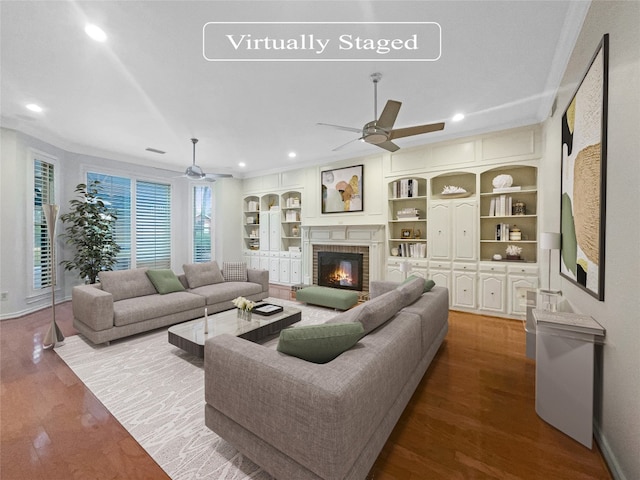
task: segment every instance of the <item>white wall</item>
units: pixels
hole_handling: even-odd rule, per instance
[[[559,285],[574,310],[591,315],[606,328],[606,340],[597,367],[596,379],[601,385],[601,390],[597,392],[595,413],[596,437],[616,478],[631,480],[640,478],[640,214],[640,22],[640,1],[601,1],[593,1],[563,78],[554,115],[546,124],[546,154],[542,163],[543,183],[545,190],[543,207],[547,213],[542,230],[559,231],[561,118],[603,35],[609,33],[610,44],[606,217],[605,275],[605,300],[600,302],[555,273],[552,283]]]
[[[190,230],[191,226],[189,216],[191,196],[190,189],[193,183],[178,177],[178,173],[140,166],[130,163],[70,152],[19,132],[2,128],[0,132],[1,155],[0,170],[0,199],[2,210],[0,221],[0,291],[8,293],[8,300],[0,303],[0,319],[11,318],[37,310],[50,305],[50,288],[33,295],[30,288],[31,257],[28,246],[31,229],[30,205],[34,194],[28,190],[33,172],[29,151],[34,149],[57,158],[57,201],[60,206],[60,214],[67,213],[69,200],[74,197],[75,186],[86,181],[86,171],[93,171],[116,175],[131,176],[138,179],[170,183],[172,190],[172,269],[177,273],[182,273],[182,264],[191,262]],[[241,211],[239,200],[237,181],[224,179],[213,184],[215,206],[223,217],[226,207],[235,212]],[[240,248],[237,241],[237,229],[232,218],[230,231],[234,232],[233,239],[228,231],[218,232],[221,237],[216,237],[216,254],[228,254],[235,258],[240,259]],[[60,302],[70,298],[72,287],[82,282],[75,272],[63,272],[58,268],[58,287],[56,297]],[[58,239],[58,260],[70,258],[71,254],[65,247],[62,241]],[[59,220],[57,234],[62,233],[63,225]],[[234,199],[231,205],[228,198]]]

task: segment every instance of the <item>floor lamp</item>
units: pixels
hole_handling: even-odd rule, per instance
[[[540,250],[548,250],[548,279],[547,290],[540,290],[545,293],[552,293],[556,294],[561,292],[558,290],[552,290],[550,282],[551,272],[551,260],[552,250],[559,250],[561,246],[561,237],[560,233],[546,232],[542,232],[540,235]]]
[[[48,232],[50,249],[51,273],[52,301],[52,321],[48,331],[44,338],[43,342],[44,348],[53,348],[60,345],[64,340],[64,336],[55,321],[55,288],[56,284],[55,253],[55,234],[56,222],[59,208],[58,205],[44,204],[42,207],[46,222]]]

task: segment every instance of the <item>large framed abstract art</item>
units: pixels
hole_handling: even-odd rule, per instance
[[[604,35],[588,68],[562,118],[561,243],[560,274],[599,300],[604,300],[606,165],[607,138],[608,68],[608,35]]]
[[[350,167],[321,171],[321,186],[322,196],[321,201],[323,214],[328,213],[360,212],[364,209],[363,200],[364,196],[363,187],[363,164]]]

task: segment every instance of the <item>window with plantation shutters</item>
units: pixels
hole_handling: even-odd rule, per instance
[[[193,262],[206,262],[211,260],[211,233],[212,211],[212,190],[210,186],[193,186],[193,208],[192,212],[193,230]]]
[[[136,267],[161,268],[171,268],[171,192],[170,185],[161,184],[143,181],[136,181],[135,207],[136,243],[135,253],[136,257]]]
[[[132,203],[131,184],[131,179],[127,178],[90,172],[87,175],[87,182],[100,181],[100,198],[115,214],[117,218],[114,229],[114,239],[121,249],[116,258],[116,263],[113,268],[115,270],[131,269],[132,245],[132,224],[131,207]]]
[[[33,287],[35,291],[52,285],[51,249],[46,222],[42,207],[43,205],[55,203],[54,180],[54,164],[35,158],[34,161],[34,189],[33,212]]]

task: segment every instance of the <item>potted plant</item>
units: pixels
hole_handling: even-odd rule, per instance
[[[92,181],[88,185],[81,183],[77,185],[75,191],[79,197],[70,201],[70,211],[60,217],[65,226],[65,232],[62,236],[66,243],[74,247],[75,251],[73,260],[65,260],[61,262],[65,271],[78,270],[80,278],[91,284],[96,283],[99,272],[113,269],[120,247],[115,241],[113,232],[117,217],[99,197],[100,187],[100,181]]]

